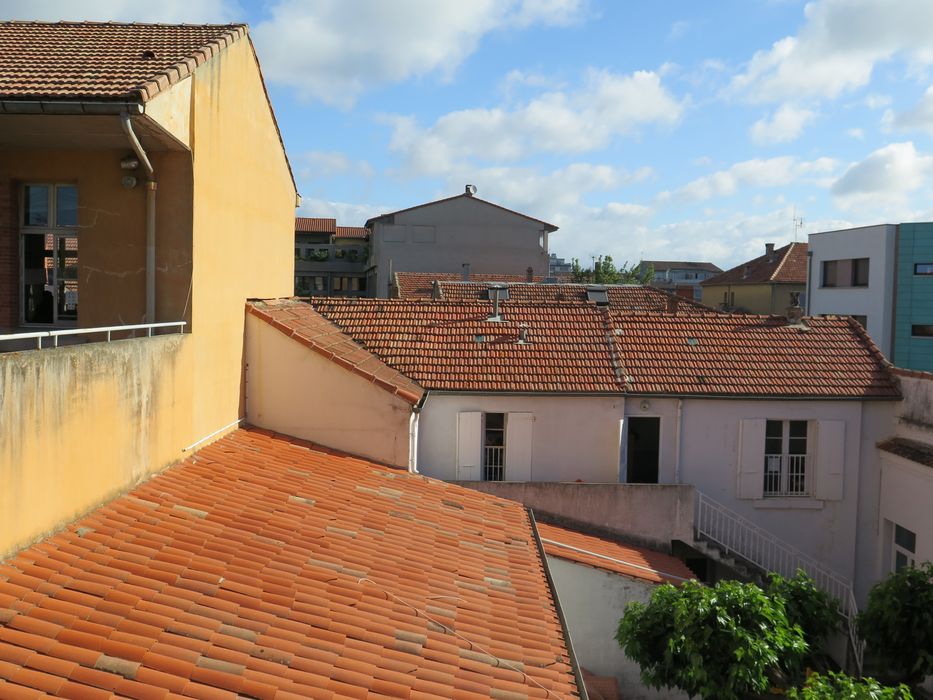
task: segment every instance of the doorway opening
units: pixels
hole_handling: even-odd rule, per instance
[[[660,431],[660,417],[635,417],[628,419],[626,474],[628,483],[658,483],[659,475]]]

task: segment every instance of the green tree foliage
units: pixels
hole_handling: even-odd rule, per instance
[[[782,598],[769,596],[756,585],[724,580],[711,588],[694,580],[677,587],[668,584],[657,587],[647,605],[635,602],[629,604],[619,626],[616,638],[628,656],[641,666],[643,682],[654,688],[678,688],[691,695],[722,700],[737,699],[748,693],[764,692],[769,686],[769,675],[797,667],[808,648],[800,627],[789,623]]]
[[[640,271],[638,263],[629,267],[627,261],[620,268],[616,267],[611,256],[607,255],[595,258],[592,269],[583,268],[577,258],[572,258],[571,273],[571,281],[578,283],[615,284],[648,284],[654,277],[653,266],[649,266],[644,271]]]
[[[803,687],[799,689],[789,689],[787,697],[798,700],[912,700],[913,696],[908,687],[902,684],[897,687],[888,687],[880,685],[877,681],[871,678],[855,679],[843,673],[836,673],[830,672],[824,675],[818,674],[811,675]]]
[[[786,614],[790,625],[799,625],[811,650],[819,650],[827,639],[840,630],[842,621],[837,600],[827,593],[816,588],[813,579],[799,569],[793,578],[788,579],[774,573],[769,576],[768,594],[783,600]]]
[[[868,606],[859,619],[860,632],[872,651],[893,670],[905,674],[908,679],[916,681],[933,672],[933,563],[928,562],[916,567],[905,567],[874,586],[869,594]]]

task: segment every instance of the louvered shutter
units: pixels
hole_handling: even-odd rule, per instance
[[[842,500],[844,491],[845,439],[845,422],[836,420],[822,420],[817,422],[816,469],[816,484],[815,495],[817,499],[832,500]]]
[[[757,499],[762,498],[763,492],[765,441],[765,431],[766,421],[762,419],[746,419],[740,421],[740,433],[738,463],[738,481],[737,486],[738,498],[749,499]]]
[[[459,412],[458,416],[457,433],[457,480],[480,480],[482,453],[482,412]]]
[[[532,413],[522,413],[515,412],[507,414],[505,446],[505,481],[530,481],[532,477],[532,438],[534,417]]]

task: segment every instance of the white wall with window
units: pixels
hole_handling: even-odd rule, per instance
[[[891,316],[894,300],[894,280],[896,225],[886,224],[810,234],[808,241],[810,260],[808,274],[808,313],[812,315],[838,314],[860,317],[872,338],[886,356],[891,354]]]
[[[933,484],[933,468],[893,454],[881,452],[882,465],[879,545],[881,550],[879,577],[905,566],[933,560]]]
[[[559,481],[618,482],[621,421],[624,411],[623,397],[538,395],[456,394],[430,392],[422,411],[419,424],[419,471],[433,477],[449,480]]]

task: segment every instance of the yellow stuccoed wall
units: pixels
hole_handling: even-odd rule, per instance
[[[805,292],[805,285],[781,284],[775,285],[767,284],[726,285],[702,286],[702,302],[717,309],[723,302],[723,296],[725,292],[734,293],[734,306],[756,314],[774,314],[783,315],[790,301],[789,292]]]
[[[244,300],[249,297],[289,296],[293,285],[293,231],[295,191],[265,96],[251,44],[243,38],[198,68],[184,87],[192,112],[180,120],[176,110],[152,110],[156,119],[171,113],[173,131],[187,124],[191,151],[152,153],[159,182],[157,320],[188,319],[190,334],[90,344],[49,350],[0,354],[0,559],[60,527],[185,455],[183,448],[243,416]],[[80,326],[139,321],[144,296],[144,203],[141,190],[123,191],[119,185],[118,161],[125,152],[108,151],[0,153],[0,180],[78,181],[81,231]]]

